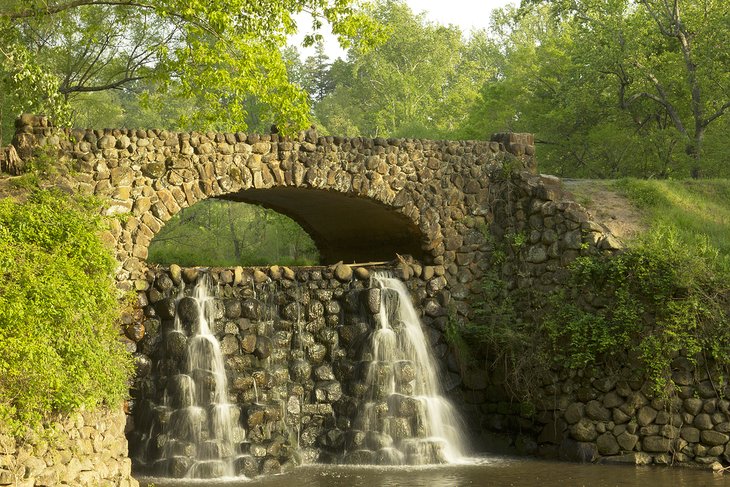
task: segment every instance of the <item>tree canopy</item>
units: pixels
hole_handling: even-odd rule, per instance
[[[44,112],[59,122],[80,125],[266,131],[273,122],[285,133],[315,122],[323,133],[348,136],[483,139],[499,131],[535,132],[542,170],[577,177],[643,177],[728,176],[730,169],[725,158],[730,145],[725,135],[730,128],[730,4],[721,0],[528,0],[492,12],[489,28],[465,34],[453,25],[442,25],[412,11],[403,0],[380,0],[361,6],[354,0],[193,0],[181,5],[171,0],[58,0],[54,3],[10,0],[0,5],[0,128],[0,140],[8,142],[10,122],[21,111]],[[318,29],[326,21],[349,46],[345,59],[329,60],[321,42],[311,57],[301,61],[296,48],[285,45],[302,13],[312,14],[308,43],[318,43]]]
[[[469,42],[464,41],[460,28],[451,25],[445,26],[427,21],[423,14],[415,15],[403,1],[381,0],[370,7],[370,15],[384,26],[381,42],[373,48],[365,49],[356,43],[347,51],[347,61],[338,60],[331,67],[327,87],[319,91],[318,102],[314,108],[314,116],[329,132],[350,135],[377,136],[413,136],[437,138],[452,135],[458,131],[459,121],[477,94],[479,87],[489,74],[488,52],[493,47],[484,33],[473,36]]]
[[[464,35],[455,26],[442,26],[413,13],[403,1],[383,0],[372,5],[372,16],[386,26],[384,42],[376,48],[362,51],[355,45],[350,48],[345,59],[327,65],[327,85],[308,89],[318,89],[312,116],[331,133],[346,135],[484,139],[498,131],[534,132],[540,144],[540,165],[544,170],[564,175],[591,177],[639,176],[643,177],[716,176],[730,173],[724,160],[728,145],[724,134],[730,126],[730,74],[728,52],[723,46],[730,44],[730,6],[720,1],[579,0],[525,0],[520,7],[511,5],[492,12],[489,29]],[[319,59],[316,69],[322,72],[323,63]]]
[[[0,5],[0,93],[5,123],[23,111],[44,111],[61,123],[68,123],[75,114],[83,119],[90,107],[100,104],[113,112],[126,99],[142,100],[142,110],[163,93],[177,104],[170,110],[179,126],[194,126],[198,128],[244,129],[252,102],[282,129],[303,127],[307,122],[308,106],[306,93],[289,82],[280,49],[297,29],[297,14],[310,14],[312,21],[307,41],[314,42],[319,28],[326,22],[343,42],[356,34],[365,35],[371,26],[355,8],[355,0],[191,0],[182,3],[174,0],[61,0],[51,3],[40,0],[22,1],[11,0]]]
[[[472,111],[468,135],[499,127],[535,132],[544,145],[548,167],[562,174],[613,177],[624,175],[655,177],[728,174],[727,165],[718,154],[719,147],[727,147],[724,135],[728,126],[727,113],[730,108],[730,73],[727,46],[730,41],[730,5],[721,1],[582,0],[524,1],[521,8],[507,7],[491,19],[500,46],[499,75],[482,87],[481,100]]]

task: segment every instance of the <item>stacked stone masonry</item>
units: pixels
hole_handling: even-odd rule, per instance
[[[189,470],[189,457],[162,458],[161,449],[149,445],[162,445],[170,441],[165,432],[171,416],[170,401],[165,402],[182,370],[178,359],[185,354],[185,335],[173,329],[177,300],[197,282],[202,273],[209,273],[215,285],[215,322],[211,328],[221,345],[227,370],[230,402],[241,408],[235,428],[241,430],[236,445],[243,455],[235,461],[235,474],[251,477],[275,473],[300,462],[372,463],[377,449],[417,435],[418,423],[414,407],[407,407],[407,383],[400,404],[383,403],[384,413],[395,417],[391,435],[373,435],[357,429],[356,422],[359,405],[364,404],[367,356],[379,306],[379,289],[370,289],[370,272],[387,270],[405,281],[423,316],[423,323],[434,354],[442,365],[441,375],[451,394],[458,394],[459,374],[446,366],[455,362],[444,336],[447,322],[445,269],[409,261],[387,269],[343,265],[291,269],[286,267],[214,269],[180,268],[156,268],[148,274],[149,288],[145,295],[145,337],[137,343],[138,374],[133,386],[133,414],[130,439],[130,452],[137,471],[154,474]],[[194,457],[195,445],[187,442],[179,447]],[[410,373],[403,375],[412,382],[413,365]]]
[[[710,381],[704,362],[696,366],[684,357],[679,357],[673,361],[673,379],[679,387],[677,394],[667,398],[658,398],[651,391],[651,386],[636,373],[637,369],[627,366],[617,371],[552,371],[550,379],[533,393],[537,414],[527,416],[505,390],[503,379],[480,371],[472,371],[464,376],[465,404],[485,430],[512,434],[518,449],[524,453],[575,461],[610,463],[718,466],[730,463],[730,405],[728,384]]]
[[[20,439],[0,433],[0,485],[28,487],[35,486],[99,486],[138,487],[138,482],[131,477],[131,461],[128,457],[127,444],[125,436],[126,415],[120,408],[114,411],[82,412],[76,413],[53,424],[55,434],[49,437],[42,435],[33,435]]]
[[[500,239],[510,232],[528,232],[531,245],[526,259],[535,266],[534,278],[544,275],[578,254],[589,254],[616,244],[604,228],[590,221],[584,211],[574,203],[563,202],[558,180],[534,174],[534,145],[529,134],[495,134],[493,141],[446,141],[320,137],[312,129],[295,138],[239,133],[178,133],[161,130],[59,130],[43,117],[26,115],[18,119],[15,146],[26,160],[40,148],[70,162],[73,170],[64,180],[70,189],[107,199],[106,215],[119,215],[105,237],[114,249],[120,266],[117,273],[120,288],[145,291],[148,245],[165,223],[182,209],[209,197],[226,197],[250,189],[299,188],[328,191],[378,203],[402,215],[419,229],[424,262],[444,267],[447,282],[456,289],[455,297],[460,303],[459,312],[466,314],[466,299],[487,264],[488,232]]]
[[[679,398],[663,402],[652,398],[643,382],[631,375],[554,371],[554,380],[540,387],[537,413],[530,417],[520,414],[518,403],[505,390],[503,377],[493,371],[464,371],[442,338],[450,312],[464,321],[473,317],[472,303],[481,296],[481,281],[487,272],[496,272],[512,291],[550,292],[563,279],[566,265],[577,257],[617,251],[621,244],[563,192],[558,178],[536,174],[533,140],[528,134],[496,134],[491,141],[444,141],[319,137],[311,130],[294,137],[232,133],[175,133],[162,130],[63,130],[52,127],[44,117],[25,116],[18,120],[14,148],[22,160],[45,151],[66,161],[73,170],[61,178],[67,189],[106,198],[105,214],[118,216],[105,236],[119,263],[117,278],[120,289],[137,291],[140,308],[124,319],[125,343],[138,358],[139,374],[134,397],[154,397],[151,375],[153,358],[164,323],[158,309],[182,279],[147,265],[147,246],[167,221],[181,210],[209,197],[231,197],[250,189],[296,188],[318,190],[374,202],[403,216],[420,231],[420,260],[401,257],[401,276],[409,280],[443,369],[445,382],[470,422],[490,431],[512,432],[523,451],[572,459],[641,463],[709,463],[728,460],[725,450],[728,439],[727,403],[721,394],[711,395],[702,373],[678,361],[676,369],[686,383]],[[342,430],[330,412],[349,392],[338,378],[339,392],[316,387],[335,371],[336,356],[348,353],[347,329],[328,309],[341,298],[321,298],[364,284],[366,268],[341,265],[316,269],[229,269],[216,271],[223,288],[243,292],[244,275],[258,285],[266,281],[295,283],[323,307],[322,317],[315,320],[321,328],[307,334],[305,344],[322,356],[301,370],[288,364],[285,371],[263,373],[261,382],[288,394],[295,374],[306,372],[307,380],[300,384],[311,399],[291,406],[314,425],[311,434],[303,432],[303,449],[311,448],[308,458],[326,458],[344,438],[326,431]],[[262,330],[241,326],[239,316],[222,336],[223,347],[240,353],[246,370],[261,366],[249,350]],[[244,403],[250,399],[252,382],[260,379],[239,376],[235,359],[230,364],[232,395]],[[268,340],[294,341],[293,330],[274,330]],[[276,459],[280,467],[289,460],[269,453],[260,457]],[[278,469],[272,460],[266,468],[257,464],[258,472]],[[505,253],[498,263],[491,257],[497,248]],[[324,339],[319,335],[322,330],[330,330]]]

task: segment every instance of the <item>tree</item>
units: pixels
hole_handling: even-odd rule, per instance
[[[498,74],[486,82],[464,130],[472,136],[485,136],[489,131],[510,130],[535,132],[541,147],[541,166],[562,175],[597,177],[640,176],[647,177],[667,177],[671,175],[728,174],[726,164],[716,156],[720,146],[729,147],[721,133],[730,90],[727,51],[719,47],[730,41],[728,7],[719,2],[709,1],[689,4],[681,11],[679,1],[666,3],[673,7],[660,15],[655,14],[666,2],[634,2],[627,0],[593,1],[556,1],[524,2],[521,8],[507,8],[497,11],[491,21],[501,55],[497,60]],[[682,47],[682,30],[689,36],[689,51]],[[658,22],[662,20],[675,29],[660,28]],[[712,152],[703,150],[708,137]],[[671,12],[685,16],[668,20]]]
[[[313,43],[323,22],[330,22],[333,32],[344,41],[357,34],[367,37],[371,25],[355,9],[355,0],[190,0],[183,3],[173,0],[60,0],[50,4],[42,0],[4,2],[0,9],[0,47],[3,93],[21,92],[18,96],[4,97],[4,108],[15,115],[22,110],[45,108],[53,115],[71,114],[68,108],[82,95],[135,88],[141,86],[194,102],[196,110],[183,113],[181,124],[220,129],[246,129],[247,101],[254,97],[258,103],[271,107],[272,120],[283,130],[303,127],[308,121],[307,95],[288,81],[280,50],[289,35],[296,30],[295,14],[303,12],[311,13],[313,33],[306,38]],[[22,93],[28,84],[35,85],[37,80],[42,83],[37,93]]]
[[[629,115],[635,127],[642,131],[664,132],[664,139],[668,145],[666,152],[678,142],[684,142],[686,154],[691,158],[691,174],[696,177],[707,167],[703,159],[703,148],[708,129],[726,114],[730,106],[730,57],[725,47],[730,43],[730,7],[726,2],[715,0],[694,1],[672,0],[614,0],[610,2],[587,0],[566,2],[552,1],[554,15],[573,25],[582,57],[590,59],[583,74],[588,77],[603,77],[612,84],[617,105]],[[675,132],[674,136],[667,136],[669,129]]]
[[[480,85],[490,71],[479,65],[479,49],[484,49],[487,38],[476,38],[468,44],[463,41],[461,31],[456,26],[445,26],[426,21],[423,15],[415,15],[403,1],[381,0],[371,7],[371,15],[384,26],[383,41],[374,47],[355,45],[348,50],[347,60],[333,63],[329,73],[337,87],[314,106],[315,117],[332,133],[348,132],[352,135],[375,136],[427,137],[436,138],[455,135],[456,120],[466,112],[464,105],[471,103],[476,96],[476,88]]]
[[[301,85],[310,96],[313,101],[316,102],[321,100],[334,89],[334,81],[331,75],[331,69],[332,63],[329,62],[329,58],[324,51],[324,43],[320,39],[315,46],[315,55],[307,57],[302,68],[302,74]]]
[[[319,261],[318,251],[312,239],[298,224],[289,218],[272,210],[249,204],[213,199],[208,199],[182,211],[171,219],[152,241],[149,250],[149,261],[166,264],[226,266],[276,264],[291,265],[312,265]]]
[[[726,48],[730,40],[730,8],[726,2],[715,0],[699,2],[673,0],[638,0],[654,23],[656,28],[666,42],[666,57],[662,56],[665,65],[670,64],[682,73],[679,92],[671,93],[669,85],[675,82],[674,73],[660,72],[662,66],[651,59],[633,59],[631,63],[650,85],[652,90],[634,86],[630,77],[620,77],[622,106],[630,109],[632,103],[642,99],[652,100],[669,117],[676,130],[687,139],[687,152],[693,159],[692,176],[697,178],[702,168],[702,158],[703,144],[708,126],[721,117],[730,109],[730,71],[728,67],[729,56]],[[690,115],[683,117],[682,112],[689,108]],[[685,117],[692,121],[686,124]]]

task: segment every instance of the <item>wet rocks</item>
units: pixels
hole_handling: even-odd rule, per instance
[[[335,266],[334,271],[335,276],[338,280],[343,282],[347,282],[351,280],[353,276],[353,272],[351,267],[347,265],[340,263]]]

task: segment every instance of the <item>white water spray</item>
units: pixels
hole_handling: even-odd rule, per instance
[[[165,394],[165,406],[171,409],[169,422],[165,429],[166,442],[162,457],[166,474],[178,477],[201,478],[229,477],[234,475],[233,463],[238,453],[237,441],[241,441],[244,431],[237,426],[238,408],[229,403],[227,379],[219,343],[211,331],[210,324],[214,322],[214,300],[210,293],[209,277],[205,274],[199,280],[190,299],[181,294],[178,300],[178,311],[175,318],[174,333],[187,335],[184,372],[172,377]],[[181,318],[180,307],[185,307],[185,316]]]

